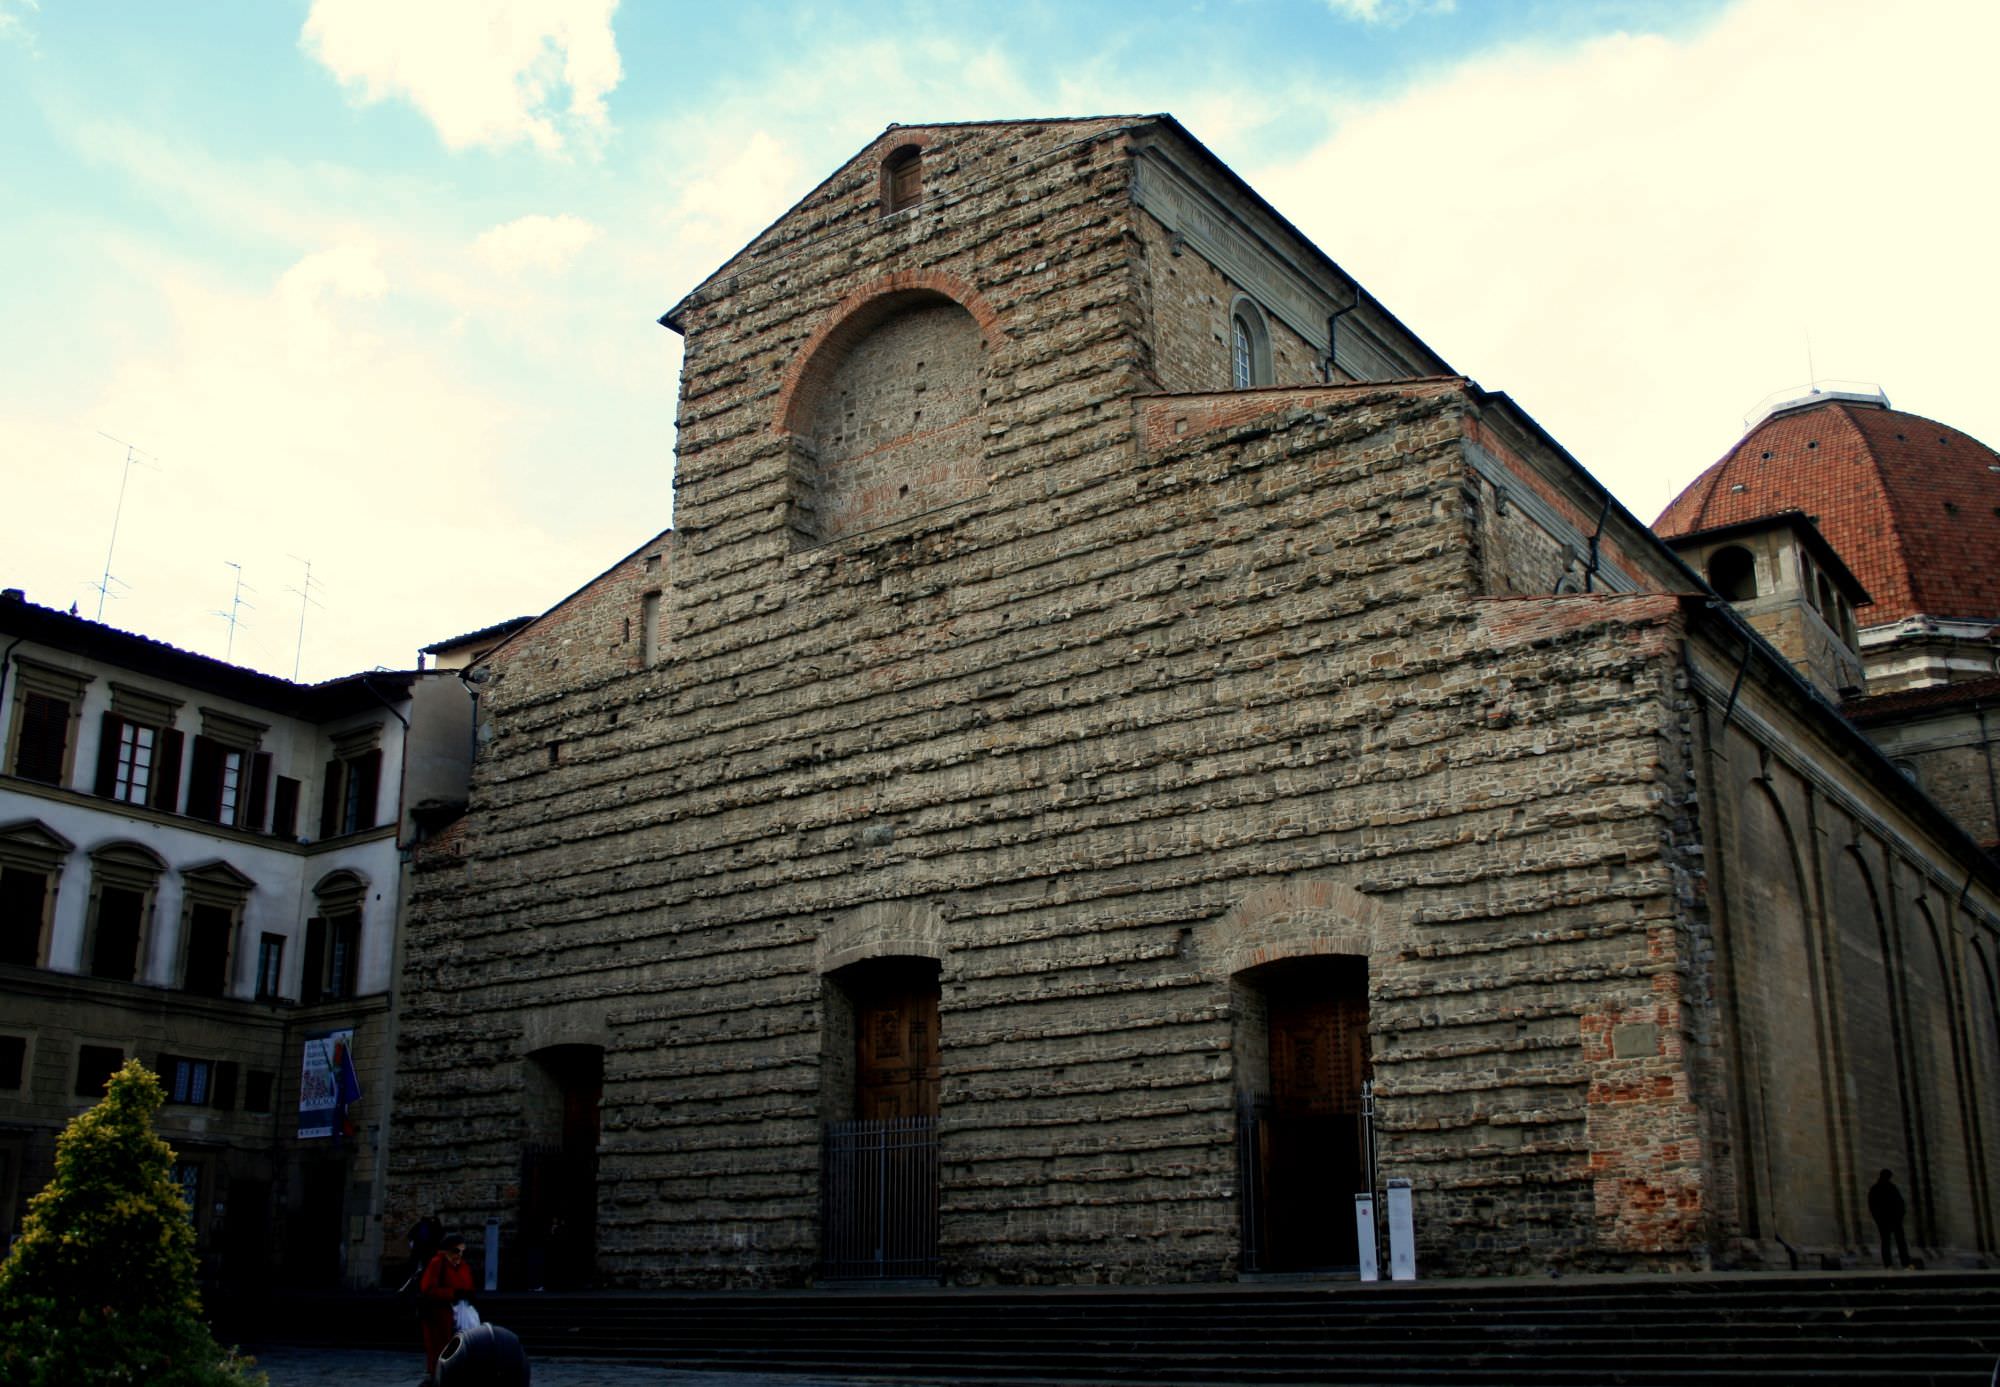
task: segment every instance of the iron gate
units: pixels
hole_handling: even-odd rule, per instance
[[[1238,1104],[1238,1181],[1242,1239],[1241,1270],[1252,1274],[1273,1270],[1271,1218],[1285,1218],[1286,1210],[1271,1207],[1271,1165],[1273,1136],[1280,1121],[1269,1097],[1240,1094]],[[1376,1138],[1376,1120],[1373,1081],[1362,1082],[1358,1126],[1361,1190],[1379,1195]]]
[[[846,1121],[826,1125],[823,1150],[822,1272],[829,1279],[925,1279],[938,1276],[938,1174],[937,1119],[933,1116]]]

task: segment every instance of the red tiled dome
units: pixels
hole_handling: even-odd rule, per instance
[[[1661,514],[1652,528],[1667,538],[1797,510],[1809,515],[1875,600],[1857,614],[1865,625],[1883,624],[1919,614],[1942,618],[2000,621],[2000,454],[1957,429],[1915,415],[1848,400],[1836,399],[1774,414],[1754,427],[1729,453],[1699,476]]]

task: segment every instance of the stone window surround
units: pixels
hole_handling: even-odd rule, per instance
[[[15,1094],[23,1099],[31,1097],[34,1091],[34,1067],[37,1048],[38,1032],[33,1028],[14,1025],[0,1027],[0,1037],[17,1039],[23,1042],[23,1051],[21,1059],[21,1080],[19,1088],[1,1091]]]
[[[57,784],[67,787],[73,777],[84,692],[95,676],[16,654],[11,661],[15,687],[5,749],[5,758],[0,767],[11,773],[16,761],[27,694],[32,693],[65,700],[69,710],[61,770]]]
[[[119,1055],[119,1067],[134,1057],[138,1048],[130,1037],[115,1038],[106,1035],[78,1033],[71,1036],[68,1088],[70,1100],[92,1106],[103,1098],[102,1087],[87,1093],[77,1091],[81,1086],[81,1076],[78,1072],[85,1048],[115,1050]]]
[[[229,997],[236,967],[240,961],[245,906],[256,885],[251,879],[224,861],[217,859],[180,870],[183,893],[178,946],[173,974],[182,988],[186,987],[186,975],[195,907],[199,905],[217,907],[229,911],[230,923],[223,967],[223,996]]]
[[[102,890],[107,886],[141,893],[141,902],[138,935],[134,952],[134,982],[144,982],[152,939],[159,884],[167,865],[147,848],[121,839],[91,850],[91,880],[84,936],[77,969],[84,976],[94,976],[91,966],[96,946]]]
[[[43,875],[45,881],[41,922],[35,953],[36,967],[46,967],[56,901],[66,860],[75,845],[39,821],[31,819],[0,825],[0,866]]]
[[[330,873],[313,886],[314,916],[323,922],[317,960],[305,960],[301,992],[305,992],[304,982],[313,975],[317,976],[317,996],[299,998],[306,1005],[317,1001],[350,1000],[359,992],[361,947],[369,882],[350,868],[340,868]],[[339,978],[334,975],[337,945],[343,938],[353,952]],[[313,952],[309,928],[305,950],[309,954]]]
[[[110,710],[126,721],[163,729],[174,726],[183,701],[149,690],[142,689],[113,680],[108,682],[110,693]]]

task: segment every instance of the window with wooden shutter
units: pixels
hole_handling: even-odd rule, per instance
[[[42,871],[11,865],[0,865],[0,964],[33,967],[38,965],[47,910],[48,874]]]
[[[276,776],[271,821],[271,832],[273,836],[289,839],[296,839],[299,802],[301,783],[293,777]]]
[[[269,752],[254,752],[251,759],[248,797],[238,820],[239,826],[252,831],[260,831],[264,825],[269,801],[273,759]]]
[[[121,981],[136,981],[147,958],[147,935],[159,878],[166,864],[152,851],[133,843],[111,843],[91,854],[93,884],[86,931],[85,956],[91,976]]]
[[[265,932],[261,937],[258,956],[256,994],[258,1000],[277,1000],[282,996],[283,960],[286,940],[283,935]]]
[[[138,951],[147,899],[145,892],[124,887],[107,885],[99,888],[90,970],[93,977],[132,982],[137,976]]]
[[[202,732],[196,736],[189,760],[187,815],[207,821],[232,826],[251,826],[250,804],[253,796],[253,762],[260,753],[257,745],[269,726],[249,721],[221,709],[202,707]],[[261,820],[261,808],[254,817]]]
[[[319,838],[330,838],[342,832],[342,807],[344,799],[345,763],[335,758],[326,764],[323,785]]]
[[[221,811],[223,746],[205,735],[198,735],[194,738],[189,763],[189,782],[186,811],[188,816],[210,822],[220,822]]]
[[[170,813],[178,811],[179,790],[184,740],[184,734],[179,730],[169,727],[161,729],[148,802],[151,807]]]
[[[236,943],[245,906],[255,883],[227,862],[217,860],[181,869],[183,900],[180,983],[188,992],[213,997],[228,995],[232,979],[238,971]]]
[[[0,963],[29,967],[41,966],[45,960],[56,897],[65,861],[75,845],[37,820],[18,822],[0,831]]]
[[[187,991],[203,996],[220,997],[226,992],[231,936],[235,927],[235,912],[219,904],[197,903],[190,908],[187,924],[188,934],[184,986]]]
[[[29,690],[22,697],[13,773],[22,778],[48,784],[61,784],[64,777],[72,709],[72,702],[61,697]]]
[[[177,796],[181,740],[172,725],[180,702],[156,692],[113,680],[110,685],[112,705],[100,718],[95,793],[120,802],[172,810]]]
[[[326,921],[320,917],[311,917],[307,922],[300,1001],[309,1005],[322,1000],[326,942]]]
[[[305,1003],[353,998],[358,992],[364,902],[368,893],[365,882],[353,872],[341,869],[328,875],[312,888],[320,913],[307,921],[304,961],[305,979],[300,1000]]]
[[[380,727],[369,727],[335,738],[335,757],[327,762],[322,790],[320,837],[325,838],[372,829],[379,822],[379,803],[383,757],[379,745]]]
[[[328,920],[329,952],[326,972],[325,996],[329,999],[351,999],[357,992],[361,921],[359,914],[351,913],[332,917]]]

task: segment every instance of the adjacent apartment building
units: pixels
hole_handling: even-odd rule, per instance
[[[124,1060],[138,1056],[160,1075],[169,1097],[158,1127],[178,1154],[174,1173],[188,1201],[206,1276],[226,1282],[376,1283],[383,1258],[401,1254],[400,1234],[383,1239],[381,1174],[393,1082],[394,986],[406,849],[461,809],[471,742],[471,694],[453,671],[368,672],[309,686],[275,678],[35,604],[13,588],[0,595],[0,1081],[0,1224],[10,1236],[52,1168],[54,1137]]]

